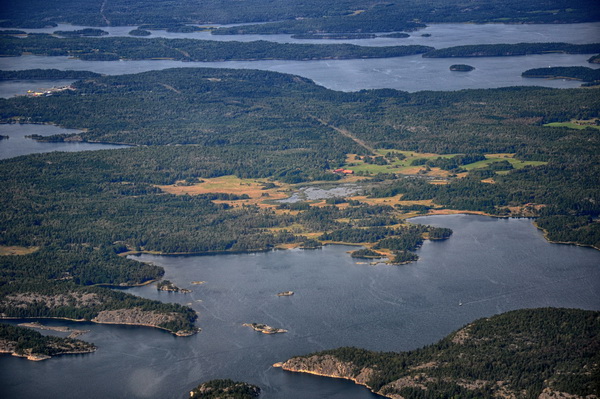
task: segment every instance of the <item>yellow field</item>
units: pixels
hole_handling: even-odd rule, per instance
[[[166,192],[177,195],[195,195],[213,193],[220,193],[241,195],[246,194],[251,199],[231,201],[215,201],[215,203],[227,203],[233,206],[241,206],[241,204],[251,205],[255,205],[263,207],[275,207],[275,205],[265,204],[264,201],[269,200],[274,200],[287,198],[291,186],[277,182],[275,184],[280,187],[265,189],[263,184],[268,183],[267,179],[242,179],[235,176],[224,176],[220,177],[203,179],[204,182],[188,186],[175,184],[173,185],[156,186]]]
[[[10,246],[0,246],[0,256],[13,255],[26,255],[31,254],[39,250],[39,247],[30,247]]]

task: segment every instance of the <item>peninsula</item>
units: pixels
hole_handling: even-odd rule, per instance
[[[348,379],[365,386],[377,394],[394,399],[410,399],[423,397],[426,392],[428,397],[475,397],[479,398],[520,397],[525,393],[529,397],[595,397],[599,392],[594,380],[599,371],[600,353],[600,342],[597,338],[600,333],[600,312],[571,309],[547,308],[515,311],[492,317],[478,320],[449,335],[438,343],[411,352],[393,353],[373,352],[355,348],[341,348],[293,358],[275,365],[288,371],[306,373],[329,377]]]
[[[6,353],[36,361],[45,360],[55,356],[69,354],[82,354],[94,352],[97,348],[93,344],[71,338],[63,338],[51,336],[45,336],[28,328],[21,327],[0,323],[0,353]]]

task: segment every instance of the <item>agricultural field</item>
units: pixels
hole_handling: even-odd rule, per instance
[[[439,158],[448,159],[459,156],[464,154],[447,154],[421,153],[413,151],[405,151],[389,149],[378,149],[374,158],[383,157],[385,164],[367,163],[364,156],[362,157],[356,154],[348,154],[344,168],[350,170],[359,175],[371,175],[379,173],[393,173],[405,175],[413,175],[418,174],[433,177],[439,177],[443,178],[455,174],[450,171],[435,167],[428,167],[424,164],[428,161],[433,161]],[[468,164],[462,165],[461,168],[468,171],[472,170],[485,168],[495,162],[508,161],[514,169],[520,169],[529,166],[537,166],[546,164],[546,162],[538,161],[525,161],[514,158],[514,154],[505,153],[507,154],[485,154],[486,159]],[[401,157],[390,156],[389,154],[401,154]],[[458,178],[464,176],[464,173],[457,173]],[[423,164],[421,165],[415,165],[415,161]]]

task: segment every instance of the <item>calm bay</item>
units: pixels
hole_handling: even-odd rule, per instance
[[[44,398],[84,395],[88,397],[183,398],[188,390],[200,382],[215,378],[232,378],[257,384],[263,388],[262,398],[375,398],[368,391],[349,382],[304,375],[295,375],[272,368],[272,364],[292,356],[340,346],[354,346],[387,351],[410,350],[433,342],[473,320],[515,309],[552,306],[600,310],[600,252],[589,248],[548,243],[528,219],[500,219],[469,215],[418,217],[412,221],[452,228],[455,234],[446,241],[426,242],[418,252],[420,261],[404,266],[359,264],[346,253],[353,247],[329,246],[319,250],[295,250],[248,254],[208,256],[163,256],[143,255],[132,258],[159,264],[166,269],[165,277],[180,287],[193,290],[188,294],[159,292],[153,285],[129,289],[131,293],[154,299],[191,305],[200,315],[197,323],[204,331],[190,338],[177,338],[165,332],[141,327],[83,325],[92,332],[81,337],[97,344],[100,350],[90,355],[65,356],[38,363],[6,356],[0,357],[0,385],[5,398],[37,396]],[[263,335],[241,325],[253,321],[289,330],[287,334]],[[277,292],[293,290],[296,295],[278,298]],[[50,320],[49,324],[77,326],[81,324]],[[206,281],[195,286],[191,281]]]

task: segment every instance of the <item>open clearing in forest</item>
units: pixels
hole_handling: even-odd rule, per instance
[[[256,205],[266,207],[273,207],[274,205],[265,204],[264,201],[269,200],[274,200],[288,198],[290,186],[279,182],[274,183],[276,187],[265,189],[270,182],[266,179],[244,179],[229,175],[215,178],[205,178],[201,183],[197,183],[190,185],[186,185],[179,183],[172,185],[156,186],[166,192],[177,195],[196,195],[214,193],[236,194],[240,196],[246,194],[251,198],[232,201],[214,201],[218,203],[227,203],[233,206],[238,206],[242,204],[251,205]]]
[[[555,127],[566,127],[572,129],[582,130],[588,128],[592,128],[600,130],[600,125],[597,124],[600,119],[596,119],[584,120],[578,120],[574,119],[568,122],[555,122],[544,124],[544,126]]]
[[[13,255],[26,255],[31,254],[39,250],[39,247],[34,246],[32,247],[10,246],[0,246],[0,256]]]

